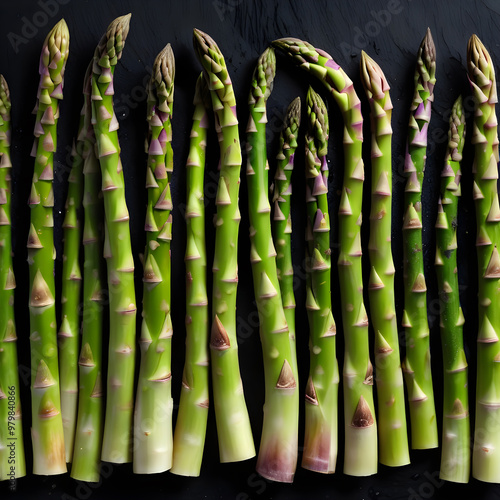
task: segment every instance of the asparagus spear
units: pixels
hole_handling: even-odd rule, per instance
[[[276,254],[271,235],[270,206],[268,196],[268,166],[266,148],[266,103],[272,89],[276,68],[274,48],[267,48],[260,57],[254,70],[249,98],[250,115],[247,127],[247,147],[248,153],[246,170],[248,190],[250,229],[250,254],[255,295],[259,317],[259,327],[264,359],[265,397],[263,427],[256,469],[261,476],[278,482],[292,482],[297,464],[298,416],[298,372],[292,370],[294,345],[291,344],[278,282],[276,263]]]
[[[476,416],[472,465],[473,478],[488,482],[500,482],[500,421],[499,374],[500,344],[498,337],[500,330],[500,310],[498,306],[500,298],[500,260],[498,249],[500,242],[500,213],[497,183],[498,175],[498,144],[497,121],[495,110],[497,95],[495,73],[490,55],[477,36],[473,35],[468,42],[468,72],[475,102],[475,113],[472,137],[472,142],[475,146],[475,155],[473,167],[474,180],[473,195],[475,202],[477,229],[477,237],[476,241],[479,285],[478,289],[479,319],[477,355]]]
[[[59,363],[61,386],[61,410],[63,422],[66,462],[72,462],[77,414],[78,386],[78,359],[80,324],[79,311],[82,279],[80,266],[81,224],[81,209],[83,194],[83,150],[74,146],[72,167],[68,179],[68,190],[65,209],[66,211],[63,223],[63,238],[64,248],[62,272],[61,307],[61,322],[58,333]],[[84,107],[80,116],[79,135],[84,134]]]
[[[443,350],[444,383],[443,406],[443,432],[440,477],[450,481],[465,483],[469,481],[470,461],[470,426],[469,419],[467,362],[463,346],[463,336],[462,327],[464,320],[459,301],[457,269],[457,210],[459,197],[461,193],[460,179],[461,175],[460,167],[465,135],[465,118],[462,105],[462,100],[460,96],[454,104],[450,118],[448,150],[441,178],[441,193],[436,224],[436,257],[435,262],[439,291],[442,303],[440,314],[441,320],[440,326]]]
[[[0,242],[0,304],[0,481],[25,476],[26,472],[20,399],[20,389],[18,372],[17,339],[13,306],[15,282],[12,259],[11,196],[11,182],[10,135],[11,105],[9,89],[6,80],[0,74]]]
[[[91,119],[91,77],[92,65],[90,65],[85,76],[84,87],[83,126],[78,136],[77,149],[83,159],[83,197],[84,217],[83,238],[84,252],[83,285],[82,345],[78,362],[79,368],[79,389],[78,412],[71,477],[83,481],[98,482],[100,477],[100,462],[103,428],[103,415],[104,403],[102,389],[102,344],[103,322],[103,288],[105,284],[105,276],[102,239],[104,210],[101,189],[101,172],[95,150],[95,137]]]
[[[301,102],[298,96],[288,106],[280,136],[280,148],[277,156],[278,166],[275,173],[273,202],[274,207],[272,227],[274,245],[277,253],[276,258],[277,273],[285,316],[288,327],[291,346],[291,359],[290,363],[293,373],[297,373],[297,357],[295,343],[295,311],[294,280],[291,247],[292,224],[291,215],[291,197],[292,191],[291,180],[294,164],[298,133],[301,115]]]
[[[201,73],[197,80],[195,94],[193,103],[195,107],[191,132],[190,147],[186,168],[187,201],[185,214],[187,237],[185,258],[186,274],[186,355],[178,414],[174,435],[172,473],[188,476],[199,476],[204,448],[207,423],[209,398],[208,309],[206,264],[205,231],[204,182],[205,157],[208,123],[208,89],[204,78]]]
[[[171,282],[170,242],[172,235],[172,203],[170,188],[173,165],[171,120],[174,88],[175,60],[169,43],[156,57],[148,89],[148,106],[149,142],[146,184],[148,199],[145,226],[147,237],[144,259],[144,274],[143,317],[140,341],[141,351],[141,360],[135,412],[134,430],[135,444],[133,463],[134,473],[158,473],[170,469],[172,462],[172,419],[173,401],[171,395],[171,348],[172,326],[170,306]]]
[[[409,463],[409,459],[403,379],[400,358],[398,333],[395,309],[394,278],[395,269],[393,262],[391,244],[391,213],[392,173],[391,152],[392,130],[391,126],[392,104],[389,93],[389,85],[379,65],[363,51],[361,59],[361,79],[370,103],[371,112],[372,146],[371,162],[372,176],[369,251],[371,271],[368,289],[372,322],[375,335],[375,372],[377,388],[379,419],[379,459],[381,463],[390,466],[401,466]]]
[[[129,30],[130,14],[113,20],[97,47],[94,54],[91,95],[93,123],[102,178],[102,187],[104,202],[105,225],[104,255],[107,260],[110,318],[110,336],[108,356],[107,398],[102,453],[102,460],[117,463],[130,462],[132,457],[130,442],[130,435],[132,427],[135,356],[135,332],[136,304],[134,278],[134,263],[131,247],[128,210],[125,197],[124,182],[117,131],[119,126],[113,107],[113,78],[115,66],[121,57],[126,38]]]
[[[63,427],[61,414],[55,304],[53,217],[54,194],[53,189],[53,158],[57,141],[57,122],[59,115],[59,102],[62,98],[64,72],[69,50],[69,30],[63,19],[54,26],[45,39],[41,53],[39,71],[41,75],[37,99],[36,120],[34,131],[35,138],[32,153],[35,158],[33,181],[29,201],[31,212],[31,224],[27,245],[31,294],[29,302],[32,379],[31,383],[32,401],[33,474],[48,475],[64,473],[66,468]]]
[[[308,469],[324,473],[331,473],[335,471],[338,447],[338,394],[339,374],[336,353],[336,328],[331,307],[331,278],[330,222],[328,204],[328,165],[327,161],[329,126],[326,105],[319,95],[310,87],[307,96],[308,129],[306,135],[306,197],[308,218],[306,235],[307,245],[307,295],[306,306],[309,320],[310,338],[310,373],[306,390],[305,437],[302,466]]]
[[[344,180],[339,215],[340,256],[338,261],[345,342],[344,378],[345,448],[344,470],[346,474],[359,476],[374,474],[377,469],[377,433],[373,401],[372,380],[372,365],[369,358],[368,331],[368,321],[362,295],[361,242],[360,235],[362,190],[364,175],[364,169],[362,157],[362,125],[361,104],[350,79],[335,61],[324,50],[315,48],[307,42],[292,38],[286,38],[272,42],[275,46],[283,50],[301,67],[318,78],[330,92],[340,108],[344,119],[344,151],[345,163]]]
[[[431,115],[431,107],[435,82],[436,56],[435,47],[429,28],[419,48],[415,76],[415,89],[411,109],[405,166],[405,172],[408,176],[405,191],[405,213],[403,225],[404,289],[404,302],[405,306],[402,325],[405,329],[406,337],[406,357],[403,364],[403,370],[407,384],[411,423],[411,441],[413,449],[425,449],[438,447],[437,428],[431,372],[426,296],[422,246],[422,209],[421,196],[425,165],[428,127]]]
[[[220,456],[221,462],[230,462],[248,459],[255,455],[253,439],[240,376],[236,332],[236,298],[238,278],[237,269],[237,249],[240,214],[238,206],[239,178],[242,161],[236,112],[236,103],[233,88],[222,53],[213,39],[199,30],[194,29],[194,43],[195,51],[204,69],[204,75],[210,90],[220,148],[220,175],[216,200],[217,207],[216,224],[215,253],[213,267],[213,290],[212,327],[210,344],[215,411],[218,434]]]

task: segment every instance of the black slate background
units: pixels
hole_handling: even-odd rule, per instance
[[[138,304],[142,295],[140,255],[144,247],[145,178],[145,99],[144,86],[155,57],[166,43],[171,43],[176,57],[176,84],[173,117],[175,169],[172,185],[174,202],[173,281],[174,340],[172,365],[174,403],[178,403],[184,354],[184,227],[182,208],[185,198],[184,164],[187,156],[194,82],[201,69],[192,49],[192,27],[198,27],[213,36],[223,52],[235,87],[242,134],[247,120],[246,99],[251,75],[256,59],[272,39],[287,36],[303,38],[331,53],[353,80],[363,103],[364,117],[369,111],[359,77],[360,52],[362,48],[378,61],[390,82],[393,105],[393,155],[394,159],[393,234],[399,316],[402,308],[402,259],[401,230],[404,185],[402,173],[409,105],[411,101],[416,50],[429,25],[437,47],[437,82],[429,135],[428,160],[424,185],[424,252],[429,291],[429,315],[438,422],[441,422],[442,371],[438,321],[439,306],[433,272],[435,215],[440,173],[446,148],[447,119],[452,105],[458,94],[469,95],[466,73],[466,45],[471,33],[477,33],[489,50],[495,63],[499,63],[500,3],[494,0],[463,0],[434,2],[421,0],[362,0],[355,2],[324,1],[304,2],[290,0],[278,2],[231,0],[196,1],[28,0],[2,1],[0,5],[0,70],[9,83],[13,102],[12,127],[14,263],[17,281],[16,306],[20,370],[28,472],[31,468],[29,370],[28,275],[25,244],[28,232],[29,212],[27,205],[33,166],[30,154],[34,121],[31,111],[35,103],[40,47],[51,26],[64,16],[70,28],[71,40],[59,129],[59,140],[56,158],[55,215],[57,246],[56,276],[60,277],[62,259],[61,232],[71,143],[78,124],[83,76],[96,44],[110,21],[119,15],[132,12],[131,27],[124,54],[115,74],[115,103],[120,125],[120,136],[136,267]],[[214,414],[210,412],[204,460],[200,478],[182,478],[169,473],[149,476],[132,475],[132,466],[104,464],[102,481],[95,486],[76,482],[67,475],[47,477],[29,475],[17,482],[17,493],[10,493],[6,483],[0,483],[0,499],[7,495],[19,498],[91,499],[108,498],[180,498],[263,499],[328,498],[384,500],[463,497],[500,498],[500,487],[471,480],[468,485],[456,485],[438,480],[440,450],[411,451],[411,466],[393,469],[381,465],[377,476],[357,478],[342,475],[343,419],[340,411],[338,473],[327,477],[298,468],[293,485],[272,484],[255,474],[255,459],[237,464],[219,464]],[[240,273],[238,317],[241,372],[257,447],[262,423],[263,387],[262,360],[248,251],[248,224],[245,176],[241,184]],[[476,309],[475,222],[470,189],[472,154],[469,138],[463,166],[463,200],[460,208],[459,247],[461,294],[466,321],[465,338],[470,367],[471,418],[474,414]],[[286,106],[297,95],[304,97],[309,82],[326,98],[323,88],[279,55],[275,87],[268,104],[269,158],[274,158],[277,137]],[[342,177],[341,117],[332,100],[328,99],[331,115],[330,193],[332,215],[337,211]],[[294,262],[298,277],[303,270],[304,201],[300,158],[294,174]],[[304,280],[299,280],[297,290],[297,335],[302,392],[308,371],[308,333],[304,302]],[[217,176],[217,146],[212,133],[208,154],[206,182],[207,221],[215,210],[214,199]],[[334,268],[332,293],[336,322],[341,333],[338,286]],[[369,190],[365,190],[363,240],[365,251],[368,235]],[[365,121],[366,188],[369,184],[369,120]],[[208,256],[212,261],[213,229],[207,224]],[[339,363],[343,362],[343,339],[338,335]],[[336,259],[337,235],[333,224],[333,263]],[[303,422],[301,418],[299,445],[303,440]],[[470,124],[471,100],[467,100]]]

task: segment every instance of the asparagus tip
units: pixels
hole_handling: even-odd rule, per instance
[[[300,122],[301,116],[301,100],[298,95],[289,105],[286,112],[285,121],[285,128],[287,128],[293,120]]]
[[[194,45],[200,49],[204,52],[208,52],[208,48],[214,49],[218,49],[218,47],[214,40],[206,33],[194,27],[193,32],[193,39]]]
[[[467,62],[469,74],[471,78],[476,78],[476,71],[480,72],[487,78],[493,80],[494,76],[494,70],[490,54],[484,45],[476,34],[473,34],[469,40],[467,50]],[[485,74],[486,68],[489,72],[489,74]]]
[[[362,51],[360,63],[360,72],[363,85],[368,92],[376,99],[382,99],[386,91],[390,90],[390,87],[384,74],[378,63],[365,52]]]
[[[10,91],[7,82],[5,78],[1,73],[0,76],[0,107],[5,107],[9,106],[10,108]]]
[[[167,97],[167,101],[171,102],[172,98],[171,96],[173,89],[173,84],[175,73],[175,63],[174,54],[171,45],[167,44],[159,53],[156,58],[153,67],[151,82],[156,88],[157,94]]]
[[[99,57],[107,54],[111,60],[116,61],[120,59],[121,57],[124,45],[129,32],[131,15],[130,13],[116,18],[110,23],[98,47],[99,51]],[[109,40],[113,42],[108,48],[108,44]]]
[[[421,49],[421,56],[423,61],[428,68],[435,64],[436,60],[436,50],[432,35],[429,27],[427,30],[423,40],[422,41],[420,49]]]
[[[259,98],[263,98],[265,103],[272,91],[274,79],[276,72],[276,59],[275,52],[273,47],[268,47],[260,56],[253,74],[252,81],[252,88],[251,92],[254,98],[257,102],[256,107],[259,107]]]
[[[308,90],[306,98],[309,118],[309,125],[310,133],[318,142],[318,148],[317,153],[319,157],[327,155],[329,129],[329,125],[328,114],[325,102],[317,92],[310,86]]]
[[[195,93],[193,103],[195,106],[203,103],[206,109],[210,109],[211,107],[209,90],[205,79],[202,71],[197,79],[195,89]]]

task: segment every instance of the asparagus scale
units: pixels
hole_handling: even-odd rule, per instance
[[[210,346],[215,411],[221,463],[245,460],[255,456],[255,450],[248,413],[245,401],[239,367],[236,330],[236,301],[238,278],[237,256],[239,223],[241,218],[238,204],[239,180],[242,160],[236,111],[236,102],[233,88],[223,55],[213,39],[199,30],[195,29],[193,38],[195,51],[204,71],[204,75],[210,92],[220,150],[220,174],[216,198],[217,212],[215,219],[216,232],[213,270],[213,290],[212,323]]]
[[[66,463],[60,392],[57,341],[55,299],[54,267],[55,251],[53,233],[53,207],[54,203],[53,180],[53,157],[57,147],[57,123],[59,116],[59,102],[63,96],[64,71],[69,52],[69,30],[63,18],[51,29],[44,42],[39,64],[40,80],[37,98],[36,119],[34,130],[35,139],[32,154],[35,158],[34,174],[29,201],[31,221],[27,244],[28,250],[29,276],[31,292],[29,303],[30,320],[32,419],[33,473],[43,475],[60,474],[66,472]]]

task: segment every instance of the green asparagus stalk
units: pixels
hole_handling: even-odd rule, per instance
[[[260,57],[254,70],[249,98],[250,117],[247,127],[247,149],[248,153],[246,173],[247,177],[250,227],[250,252],[255,296],[259,317],[259,326],[264,362],[265,390],[264,419],[256,470],[262,477],[281,482],[292,482],[296,468],[298,448],[298,372],[292,370],[294,344],[291,344],[282,301],[277,274],[276,255],[271,233],[270,206],[268,196],[269,188],[266,143],[266,102],[272,90],[276,67],[274,48],[267,48]]]
[[[83,288],[82,343],[78,362],[79,368],[79,389],[78,412],[71,476],[75,479],[90,482],[98,482],[100,477],[100,462],[103,428],[103,416],[104,403],[102,385],[103,289],[105,282],[105,274],[103,254],[103,227],[104,211],[101,188],[101,175],[99,163],[95,150],[95,137],[91,119],[91,75],[92,65],[90,65],[85,78],[84,89],[83,126],[78,136],[77,149],[83,160],[83,198],[84,216],[83,239],[84,251]]]
[[[409,459],[403,377],[401,368],[398,333],[395,306],[394,278],[395,270],[392,256],[391,241],[391,230],[392,170],[391,153],[392,131],[391,123],[392,107],[388,83],[379,65],[363,51],[361,61],[361,79],[370,103],[371,115],[372,143],[371,163],[372,175],[369,253],[371,271],[368,288],[372,323],[375,334],[375,375],[377,388],[379,419],[379,462],[389,466],[399,466],[409,464]]]
[[[10,137],[11,104],[9,90],[6,80],[0,74],[0,243],[0,386],[0,481],[17,478],[25,476],[26,472],[20,399],[20,389],[18,372],[17,339],[13,305],[15,282],[12,259],[11,196],[11,178]]]
[[[291,359],[290,363],[293,373],[297,373],[297,359],[295,335],[295,311],[296,305],[294,291],[294,279],[291,246],[292,223],[291,214],[291,199],[292,189],[291,180],[294,164],[298,133],[301,116],[301,101],[298,96],[290,104],[287,109],[280,137],[280,148],[277,156],[278,164],[275,175],[273,200],[274,206],[272,226],[274,245],[277,253],[276,258],[277,273],[286,322],[288,326],[291,349]]]
[[[156,57],[148,89],[148,104],[147,117],[149,128],[149,140],[146,185],[148,196],[145,229],[147,235],[144,262],[143,318],[140,341],[141,351],[141,360],[136,402],[134,428],[135,447],[133,461],[134,473],[158,473],[170,469],[172,462],[172,418],[173,402],[171,394],[171,348],[172,324],[170,307],[171,301],[171,275],[170,244],[172,236],[172,203],[170,185],[173,168],[172,135],[171,119],[174,89],[175,64],[173,52],[169,43]]]
[[[216,222],[215,253],[213,267],[213,296],[212,325],[210,345],[215,410],[221,462],[229,462],[247,460],[256,454],[240,376],[236,332],[236,299],[238,279],[237,249],[240,214],[238,205],[239,179],[242,161],[236,112],[236,102],[232,85],[223,55],[213,39],[199,30],[194,29],[194,43],[195,51],[204,69],[204,75],[210,90],[220,148],[220,175],[216,200],[217,209]]]
[[[460,96],[454,104],[450,118],[448,150],[442,174],[441,189],[436,226],[436,257],[435,262],[438,286],[442,304],[440,315],[440,322],[443,353],[444,381],[443,406],[443,430],[440,478],[454,482],[467,483],[469,479],[470,465],[470,435],[467,363],[463,345],[463,327],[464,319],[459,300],[459,286],[457,274],[457,210],[459,197],[461,193],[460,179],[461,175],[460,166],[465,136],[465,117],[462,105],[462,100]]]
[[[345,449],[344,472],[350,475],[361,476],[373,474],[377,471],[377,429],[373,401],[373,370],[369,355],[368,332],[368,321],[362,294],[361,241],[360,235],[362,192],[364,176],[364,169],[362,157],[362,125],[361,104],[350,79],[330,55],[306,42],[292,38],[285,38],[273,42],[275,46],[283,50],[301,67],[318,78],[330,92],[340,108],[344,119],[344,153],[345,163],[344,180],[339,215],[339,229],[340,253],[338,262],[345,341],[344,381]]]
[[[69,50],[69,32],[65,20],[60,20],[46,37],[41,54],[39,70],[41,76],[37,98],[36,121],[34,130],[35,140],[32,153],[35,158],[33,181],[29,201],[31,212],[31,223],[27,245],[31,294],[29,302],[32,379],[31,383],[32,403],[32,420],[33,474],[48,475],[66,473],[66,465],[59,382],[55,301],[54,264],[55,252],[53,233],[53,207],[54,203],[53,180],[53,159],[57,141],[57,122],[59,115],[59,102],[62,98],[64,72]]]
[[[92,106],[92,117],[102,178],[102,187],[104,202],[105,226],[104,255],[107,261],[110,317],[110,337],[108,355],[107,398],[102,453],[102,460],[117,463],[130,462],[132,457],[130,442],[133,416],[136,304],[134,278],[134,261],[131,249],[131,241],[129,223],[129,214],[124,193],[124,181],[117,130],[119,126],[113,107],[114,88],[113,83],[114,69],[121,55],[129,29],[130,14],[116,19],[109,25],[94,53],[91,96]]]
[[[411,424],[411,443],[413,449],[426,449],[438,446],[437,428],[431,372],[426,294],[422,246],[422,208],[421,197],[425,166],[428,127],[431,116],[431,107],[435,82],[436,52],[429,28],[419,48],[415,76],[415,89],[411,109],[405,165],[407,180],[405,190],[405,213],[403,225],[404,293],[404,309],[402,326],[406,329],[406,357],[403,364],[403,370],[407,384]]]
[[[185,257],[186,275],[186,355],[178,414],[174,435],[172,472],[183,476],[199,476],[203,455],[207,423],[209,399],[208,305],[206,263],[204,187],[205,154],[208,124],[208,89],[204,78],[201,73],[197,80],[194,99],[194,110],[189,153],[186,165],[186,177],[187,199],[185,215],[187,236]]]
[[[472,137],[472,142],[475,146],[473,196],[475,203],[477,230],[478,291],[479,315],[477,358],[476,414],[472,473],[474,478],[488,482],[500,482],[500,395],[499,377],[500,343],[498,338],[500,331],[500,310],[498,306],[500,298],[500,259],[498,249],[500,242],[500,212],[497,182],[498,178],[498,145],[497,120],[495,110],[497,95],[495,73],[490,55],[477,36],[473,35],[468,42],[468,72],[475,102],[475,113]]]
[[[66,211],[63,223],[63,239],[64,247],[62,271],[61,310],[62,320],[58,331],[59,364],[61,387],[61,410],[63,422],[66,460],[68,463],[72,461],[77,415],[78,387],[78,360],[80,324],[79,311],[82,280],[80,265],[80,248],[82,237],[81,218],[81,210],[83,195],[83,151],[75,146],[73,153],[72,167],[68,179],[68,190],[65,209]],[[84,134],[84,109],[82,107],[78,135]]]
[[[326,106],[321,97],[310,86],[307,97],[308,129],[306,135],[306,181],[307,225],[306,237],[307,245],[307,293],[306,306],[309,320],[310,340],[310,373],[306,389],[305,428],[305,439],[302,466],[313,471],[324,473],[331,473],[335,472],[338,448],[338,396],[339,374],[336,353],[336,327],[332,313],[331,290],[331,277],[330,222],[328,204],[328,165],[327,161],[329,128],[328,116]]]

